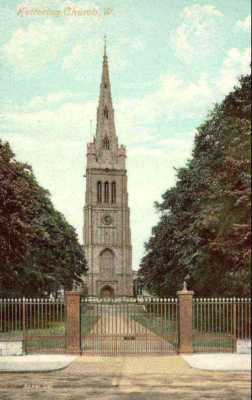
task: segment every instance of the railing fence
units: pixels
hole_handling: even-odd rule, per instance
[[[187,291],[178,292],[178,298],[139,297],[135,298],[122,297],[109,299],[89,297],[81,297],[77,292],[71,292],[76,302],[67,301],[68,295],[64,298],[11,298],[0,298],[0,341],[5,341],[17,339],[23,341],[26,352],[63,352],[68,351],[67,347],[78,349],[85,352],[113,352],[117,354],[121,352],[161,352],[169,350],[203,352],[235,352],[238,341],[251,341],[251,298],[201,298],[193,297],[193,292]],[[76,342],[74,347],[70,347],[71,341]]]
[[[0,299],[0,340],[9,339],[23,340],[26,352],[44,352],[48,351],[52,352],[64,351],[65,347],[64,343],[65,339],[65,308],[64,299],[40,298],[15,298],[11,299]]]
[[[247,298],[193,298],[193,349],[197,352],[235,351],[237,340],[251,340],[251,299]]]

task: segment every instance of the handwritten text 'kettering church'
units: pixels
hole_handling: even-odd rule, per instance
[[[82,8],[77,8],[69,6],[61,10],[52,9],[44,8],[30,8],[24,6],[17,8],[17,15],[21,17],[34,17],[38,16],[39,17],[43,16],[50,17],[98,17],[102,15],[111,15],[113,11],[112,8],[105,8],[102,10],[95,8],[86,9]]]

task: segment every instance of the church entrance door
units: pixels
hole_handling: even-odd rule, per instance
[[[101,289],[100,296],[104,298],[109,298],[114,297],[114,290],[111,286],[107,285],[105,286]]]

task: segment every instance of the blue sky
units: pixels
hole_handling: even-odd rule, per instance
[[[54,204],[76,228],[82,241],[85,157],[86,144],[90,139],[90,119],[94,130],[100,80],[103,48],[103,35],[107,35],[109,62],[117,132],[120,142],[127,146],[133,253],[133,266],[136,270],[144,252],[143,245],[150,235],[151,229],[158,217],[153,208],[153,202],[160,199],[162,193],[175,182],[175,168],[184,165],[191,153],[195,131],[215,102],[220,101],[233,87],[239,75],[248,71],[250,60],[250,2],[246,0],[190,1],[182,0],[115,0],[94,1],[34,0],[25,1],[2,0],[0,7],[0,64],[1,96],[0,113],[1,138],[10,142],[18,158],[31,164],[40,183],[50,190]]]

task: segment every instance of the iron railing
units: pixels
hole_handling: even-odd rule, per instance
[[[193,349],[197,352],[228,352],[236,350],[237,339],[247,340],[251,340],[251,299],[245,298],[195,298],[193,301]]]
[[[63,352],[65,349],[65,305],[63,299],[43,298],[14,298],[10,299],[0,299],[0,340],[18,339],[23,341],[24,349],[28,352]]]
[[[80,301],[81,313],[81,349],[84,354],[106,354],[113,355],[125,353],[177,353],[179,344],[179,301],[175,298],[167,298],[145,297],[141,296],[136,298],[123,297],[117,298],[106,298],[84,297]],[[0,299],[0,341],[7,341],[13,339],[21,339],[24,345],[24,349],[28,352],[64,352],[66,344],[66,307],[64,298]],[[251,340],[251,298],[194,298],[192,303],[193,309],[193,351],[198,352],[228,352],[235,351],[238,341],[243,343]]]

